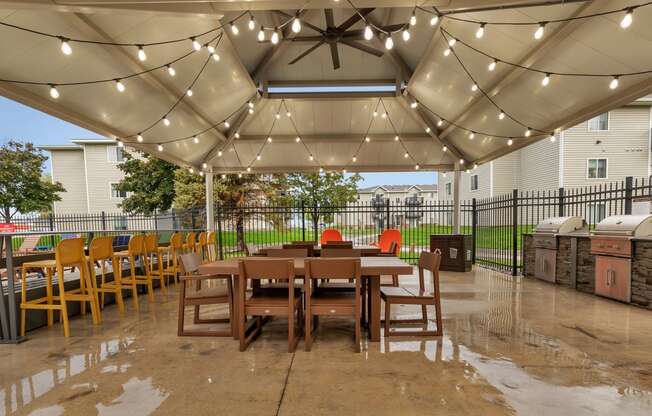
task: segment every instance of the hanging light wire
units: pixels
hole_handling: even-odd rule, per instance
[[[314,161],[317,166],[321,166],[321,164],[316,158],[313,153],[309,148],[307,144],[303,139],[293,118],[285,100],[283,98],[282,103],[286,111],[290,115],[288,116],[291,123],[295,132],[297,138],[300,138],[299,142],[303,145],[305,149],[312,161]]]

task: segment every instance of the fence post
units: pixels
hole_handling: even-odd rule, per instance
[[[625,178],[625,215],[631,215],[632,213],[632,207],[633,185],[633,176],[629,176]]]
[[[518,190],[514,188],[512,199],[512,264],[512,276],[517,276],[518,270],[518,264],[517,266],[518,258]]]
[[[565,200],[565,189],[562,187],[559,188],[558,207],[558,216],[562,217],[565,216],[565,206],[564,208]]]
[[[53,213],[50,213],[49,216],[49,227],[50,231],[54,231],[54,220]],[[49,237],[52,248],[56,247],[55,246],[55,237],[54,235],[50,235]]]
[[[385,225],[385,229],[387,229],[391,228],[390,221],[390,201],[388,197],[386,200],[386,213],[385,218],[386,216]]]
[[[318,228],[319,218],[320,218],[317,205],[316,206],[316,202],[314,206],[313,217],[313,239],[316,240],[318,239]]]
[[[301,204],[301,217],[302,237],[302,241],[306,241],[305,234],[305,203],[302,199]]]
[[[105,231],[107,230],[106,218],[106,214],[104,210],[103,212],[102,210],[101,215],[102,230]]]
[[[477,209],[476,198],[472,198],[472,216],[471,220],[472,224],[472,263],[475,264],[476,262],[476,256],[477,234]]]
[[[157,232],[158,229],[158,211],[156,208],[154,211],[154,227]]]
[[[191,229],[194,230],[195,230],[195,213],[194,208],[191,208],[190,212],[191,214]]]
[[[221,208],[221,204],[217,203],[219,204],[216,204],[217,218],[217,240],[219,256],[219,259],[222,260],[224,259],[223,254],[223,248],[222,229]]]

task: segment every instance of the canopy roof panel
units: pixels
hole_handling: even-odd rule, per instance
[[[367,42],[362,36],[366,20],[376,26],[396,30],[408,22],[415,4],[403,0],[353,1],[357,11],[347,1],[317,0],[311,2],[260,0],[255,2],[225,1],[109,1],[69,0],[62,6],[47,0],[0,0],[0,73],[1,80],[37,81],[46,85],[0,81],[0,94],[112,138],[117,139],[180,165],[200,167],[205,163],[220,172],[254,172],[326,170],[368,171],[430,169],[448,170],[489,161],[609,110],[627,104],[652,92],[652,74],[620,77],[617,89],[609,89],[610,75],[652,70],[652,7],[636,7],[633,25],[625,30],[619,26],[624,13],[546,24],[544,37],[536,41],[533,36],[537,23],[622,9],[637,2],[575,0],[556,5],[529,7],[542,2],[521,0],[434,0],[417,11],[418,24],[410,29],[410,41],[404,42],[399,31],[393,36],[394,48],[386,51],[382,34]],[[7,26],[14,25],[68,38],[130,44],[121,46],[71,42],[72,56],[61,54],[59,40]],[[194,53],[190,37],[204,33],[199,43],[214,45],[220,61],[213,60],[206,47]],[[297,14],[302,20],[302,31],[296,35],[285,22]],[[269,88],[287,84],[303,89],[298,93],[280,92]],[[461,20],[488,22],[481,40],[475,37],[479,24]],[[273,28],[280,28],[281,40],[277,45],[269,41]],[[138,44],[145,44],[147,59],[143,63],[137,58]],[[445,15],[435,26],[428,24],[436,9]],[[600,77],[554,75],[555,73],[604,74]],[[448,56],[443,55],[451,37],[458,39]],[[494,25],[495,21],[529,23],[536,25]],[[227,24],[235,19],[240,33],[234,35]],[[267,27],[263,43],[256,36],[261,25]],[[50,84],[54,84],[61,97],[50,98]],[[250,12],[256,20],[254,30],[247,30]],[[541,85],[547,71],[553,73],[548,86]],[[173,39],[181,40],[156,46],[147,43]],[[92,80],[107,81],[84,85],[64,85]],[[487,70],[494,57],[498,62],[494,71]],[[171,77],[165,64],[171,63],[176,73]],[[117,79],[125,86],[125,92],[117,92]],[[325,93],[321,87],[337,88],[337,93]],[[227,26],[223,32],[214,29],[221,23]],[[386,90],[373,89],[380,85],[394,87]],[[368,89],[355,92],[350,88],[362,86]]]

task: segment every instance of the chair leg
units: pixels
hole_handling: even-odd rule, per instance
[[[63,325],[64,334],[65,338],[70,336],[70,331],[69,324],[67,307],[65,290],[63,274],[63,268],[59,269],[59,267],[57,271],[58,276],[59,294],[59,299],[61,304],[60,319]]]
[[[53,273],[52,268],[48,267],[46,271],[46,290],[47,304],[52,306],[53,302],[53,290],[52,281]],[[48,309],[47,314],[47,318],[48,326],[52,326],[54,322],[54,312],[52,309]]]
[[[181,285],[180,292],[179,302],[178,321],[178,336],[182,336],[184,333],[185,303],[186,289],[185,285]]]
[[[131,275],[132,297],[134,305],[135,311],[139,311],[138,295],[137,286],[135,278],[135,260],[132,255],[129,258],[130,269]],[[122,267],[120,267],[120,273],[122,273]]]
[[[391,303],[386,301],[385,304],[385,337],[388,337],[390,333],[390,329],[391,309]]]
[[[294,352],[294,347],[295,341],[294,343],[295,317],[295,310],[293,305],[288,312],[288,353]]]
[[[163,270],[162,257],[161,253],[157,253],[157,262],[159,278],[160,283],[162,290],[165,295],[167,295],[167,288],[165,283],[165,279],[163,274]]]
[[[26,311],[25,306],[27,306],[26,289],[26,278],[27,270],[23,265],[21,275],[21,311],[20,334],[21,336],[25,336],[26,326]]]
[[[397,287],[399,286],[399,280],[398,275],[392,275],[392,286]]]
[[[427,313],[427,307],[424,303],[424,305],[421,305],[422,313],[422,318],[424,323],[427,324],[428,320]]]

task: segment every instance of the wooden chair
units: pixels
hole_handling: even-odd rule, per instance
[[[196,233],[194,232],[189,232],[186,237],[186,240],[184,245],[183,248],[186,252],[196,252]]]
[[[178,336],[201,336],[232,337],[234,332],[232,286],[231,275],[201,275],[197,272],[202,262],[198,253],[188,253],[180,255],[180,264],[181,278],[178,319]],[[186,330],[184,324],[186,306],[194,306],[194,324],[230,323],[229,330]],[[223,305],[228,304],[228,318],[200,319],[200,305]],[[195,283],[193,290],[188,290],[185,282]],[[216,285],[209,285],[209,283],[216,280],[222,282]]]
[[[267,257],[286,258],[302,258],[309,257],[308,255],[309,251],[305,248],[296,248],[292,248],[274,249],[270,249],[266,250]]]
[[[359,259],[361,256],[361,250],[357,249],[332,248],[321,249],[321,258],[355,258]],[[320,288],[323,290],[349,292],[354,293],[356,284],[353,279],[348,279],[348,281],[342,282],[343,281],[335,282],[331,281],[331,279],[324,279],[320,284]],[[361,284],[362,290],[362,323],[366,322],[366,281],[362,280]]]
[[[178,257],[182,250],[183,246],[183,238],[181,234],[176,232],[171,235],[169,245],[159,247],[159,251],[164,255],[164,263],[162,273],[167,284],[169,284],[169,276],[172,276],[172,281],[176,284],[179,279]]]
[[[339,248],[344,249],[352,249],[353,247],[353,242],[351,241],[331,241],[327,243],[323,243],[321,246],[322,250],[325,249],[329,249],[333,248],[335,249]]]
[[[305,297],[306,301],[305,312],[305,351],[310,351],[313,340],[313,316],[352,316],[354,320],[354,346],[355,352],[360,352],[361,330],[361,267],[360,259],[340,259],[331,258],[327,259],[310,259],[305,262]],[[353,279],[355,283],[355,293],[337,292],[327,291],[315,286],[312,282],[316,279]]]
[[[331,242],[338,242],[343,240],[342,236],[339,230],[331,228],[328,228],[323,230],[320,238],[320,242],[322,245]]]
[[[99,305],[101,309],[105,306],[105,293],[113,293],[120,313],[124,313],[125,309],[122,294],[122,286],[120,276],[120,272],[114,269],[122,265],[114,254],[113,245],[113,237],[109,236],[107,237],[98,237],[93,239],[89,247],[89,265],[91,278],[97,285],[97,279],[94,265],[99,264],[101,275],[101,280],[98,289],[101,297]],[[111,262],[113,269],[113,281],[109,282],[106,281],[106,261]]]
[[[81,312],[85,315],[85,306],[87,301],[90,305],[93,323],[98,325],[101,321],[96,287],[89,275],[86,257],[84,251],[84,239],[80,238],[61,240],[55,248],[54,268],[50,260],[38,262],[28,262],[23,264],[21,292],[21,325],[20,334],[24,337],[26,328],[26,310],[31,309],[48,310],[48,325],[52,324],[53,319],[51,314],[53,310],[59,310],[65,337],[70,337],[67,303],[73,301],[81,302]],[[38,267],[47,268],[47,295],[43,298],[27,301],[26,296],[26,272],[29,267],[34,268]],[[79,269],[80,279],[80,289],[65,291],[64,268],[74,267]],[[52,281],[53,269],[56,270],[59,290],[58,296],[52,295]]]
[[[288,352],[294,352],[299,340],[303,319],[303,309],[300,289],[294,288],[295,273],[293,259],[270,259],[260,258],[239,260],[238,299],[238,331],[240,346],[240,351],[244,351],[253,340],[261,333],[263,324],[263,317],[274,316],[285,316],[288,320]],[[281,296],[277,290],[272,293],[268,291],[253,291],[250,298],[246,299],[246,290],[249,280],[254,281],[263,279],[288,280],[287,296]],[[245,327],[245,320],[246,316],[255,316],[248,328]]]
[[[158,243],[158,235],[154,233],[145,234],[145,254],[147,258],[151,277],[153,279],[155,274],[158,275],[159,283],[163,293],[167,295],[167,290],[165,282],[165,278],[163,272],[163,257],[162,252],[159,248]],[[154,259],[156,259],[156,263],[155,265]],[[156,269],[154,268],[156,264]]]
[[[311,242],[296,242],[298,243],[284,244],[282,245],[283,249],[303,249],[307,250],[307,257],[313,257],[314,255],[314,250],[315,246],[316,245]]]
[[[135,308],[138,310],[138,299],[137,286],[142,285],[147,286],[147,294],[149,303],[154,301],[153,290],[152,277],[145,247],[145,235],[134,235],[129,241],[128,246],[128,250],[124,251],[114,252],[119,261],[121,284],[125,286],[130,286],[132,290],[132,295]],[[125,259],[129,262],[130,274],[127,279],[122,274],[122,269],[121,264]],[[139,258],[141,261],[141,274],[136,274],[136,265]]]
[[[439,269],[441,258],[441,252],[437,249],[434,253],[428,252],[422,252],[419,259],[419,290],[409,289],[398,287],[381,287],[381,297],[385,302],[385,336],[441,336],[443,332],[442,323],[439,278]],[[391,305],[398,304],[421,305],[422,313],[422,319],[413,319],[391,320]],[[409,324],[411,323],[420,323],[426,326],[426,329],[419,331],[391,331],[391,324]],[[435,306],[436,316],[436,331],[427,330],[428,319],[427,316],[427,305],[431,305]],[[432,275],[433,281],[432,291],[425,290],[424,271],[426,270],[430,271]]]

